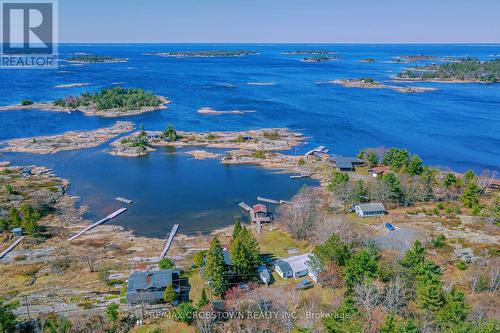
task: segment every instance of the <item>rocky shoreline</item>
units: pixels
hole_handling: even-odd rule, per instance
[[[17,139],[1,142],[7,147],[0,149],[2,152],[17,152],[41,154],[53,154],[62,151],[75,150],[95,147],[103,143],[112,139],[121,134],[134,130],[134,124],[130,122],[117,121],[112,127],[104,128],[91,131],[70,131],[59,135]]]
[[[347,79],[345,80],[336,80],[328,81],[328,83],[342,85],[343,87],[352,88],[375,89],[390,89],[398,92],[407,93],[417,93],[429,91],[434,91],[438,89],[431,87],[425,87],[403,86],[388,85],[375,81],[368,81],[361,79]]]
[[[116,108],[112,109],[100,110],[92,106],[81,106],[74,108],[63,106],[56,106],[53,102],[35,103],[28,105],[17,104],[19,105],[0,106],[0,111],[19,110],[32,110],[37,109],[46,111],[63,112],[70,113],[74,111],[82,112],[86,116],[94,116],[108,118],[131,116],[160,110],[167,109],[167,106],[171,101],[167,98],[163,96],[156,96],[161,100],[161,104],[157,106],[146,107],[142,107],[136,110],[125,110]]]

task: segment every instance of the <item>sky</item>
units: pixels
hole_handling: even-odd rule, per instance
[[[109,42],[150,43],[154,42],[173,43],[380,43],[500,43],[500,0],[313,0],[110,0],[59,0],[59,42],[81,42],[100,43]]]

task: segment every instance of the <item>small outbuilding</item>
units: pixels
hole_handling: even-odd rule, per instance
[[[265,265],[261,265],[257,267],[257,271],[259,275],[260,281],[265,284],[268,285],[270,282],[271,277],[267,267]]]
[[[12,234],[14,234],[16,236],[22,236],[23,234],[22,228],[21,227],[17,227],[12,229]]]
[[[381,166],[376,166],[378,167],[370,168],[368,171],[369,175],[373,177],[379,177],[383,175],[383,174],[389,170],[387,167]]]
[[[364,218],[365,217],[373,217],[382,216],[386,214],[386,210],[383,204],[381,203],[364,203],[362,204],[358,204],[354,206],[356,214],[357,215]]]
[[[260,222],[262,223],[271,222],[272,218],[273,218],[272,213],[268,212],[267,206],[263,204],[255,204],[252,208],[251,212],[252,216],[252,221],[255,222]]]

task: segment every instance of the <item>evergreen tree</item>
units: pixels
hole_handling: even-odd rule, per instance
[[[177,141],[178,137],[177,133],[173,126],[172,125],[168,125],[161,135],[162,137],[169,140],[170,142]]]
[[[428,310],[434,313],[441,309],[444,304],[442,294],[442,284],[438,277],[435,276],[431,277],[425,276],[427,277],[417,277],[416,293],[417,299],[418,304],[424,309]]]
[[[242,229],[242,225],[240,220],[238,218],[235,222],[232,235],[232,241],[235,241],[237,238]]]
[[[473,183],[476,177],[475,172],[471,170],[467,170],[464,174],[464,176],[463,176],[465,184],[469,184]]]
[[[352,192],[352,201],[353,203],[357,203],[368,202],[369,200],[369,193],[368,189],[365,185],[364,181],[360,179],[356,181],[355,181],[353,185]]]
[[[456,289],[452,289],[445,297],[445,304],[439,311],[436,316],[439,325],[443,330],[447,329],[451,329],[458,326],[462,325],[467,318],[469,312],[470,306],[464,303],[464,294]]]
[[[325,242],[326,243],[316,246],[313,252],[316,258],[318,258],[323,266],[326,266],[329,262],[333,262],[337,265],[344,266],[349,258],[351,257],[352,251],[352,244],[346,243],[342,241],[338,235],[334,234]]]
[[[333,170],[332,176],[327,186],[328,191],[332,191],[340,186],[347,184],[349,180],[349,176],[344,172],[340,172],[335,170],[334,172]]]
[[[209,303],[209,301],[206,294],[205,290],[203,287],[201,294],[200,299],[198,303],[198,307],[200,308]]]
[[[172,285],[168,285],[170,286],[167,286],[164,292],[163,298],[166,303],[171,303],[175,301],[177,297],[177,296],[174,289]]]
[[[407,172],[410,176],[418,175],[422,174],[423,170],[423,166],[422,164],[423,162],[418,155],[414,154],[412,156],[408,165]]]
[[[402,188],[397,176],[393,173],[387,173],[382,176],[382,181],[388,186],[389,190],[389,197],[392,201],[396,202],[400,202],[402,199],[403,193]]]
[[[344,269],[345,280],[349,287],[352,287],[357,284],[362,282],[366,278],[376,278],[378,266],[377,262],[378,256],[378,252],[375,247],[371,247],[367,249],[363,249],[351,256],[352,257],[348,260]]]
[[[443,185],[448,189],[452,187],[452,186],[456,186],[458,184],[458,180],[455,174],[451,173],[447,173],[443,181]]]
[[[479,204],[479,200],[480,188],[474,183],[469,183],[463,193],[461,197],[461,200],[464,206],[469,208],[473,208],[478,206]]]
[[[211,242],[210,247],[207,254],[206,261],[204,276],[208,282],[211,289],[212,293],[219,296],[223,295],[229,286],[226,267],[224,260],[223,249],[221,244],[217,237],[214,237]]]
[[[161,259],[160,258],[159,264],[159,268],[163,270],[166,269],[173,269],[175,266],[174,262],[169,258],[165,257]]]
[[[117,322],[119,315],[118,311],[119,305],[115,303],[112,303],[108,305],[106,309],[106,315],[109,321],[115,325],[116,321]]]
[[[249,230],[245,227],[241,225],[241,230],[237,234],[237,236],[234,240],[232,244],[230,254],[232,263],[236,268],[239,274],[246,275],[247,279],[256,274],[256,269],[260,261],[260,257],[259,250],[257,242]]]
[[[402,170],[404,168],[408,165],[409,153],[406,149],[390,148],[384,155],[382,162],[385,165],[390,166],[393,170],[398,171]]]
[[[5,304],[3,299],[0,298],[0,331],[3,333],[9,332],[13,332],[15,328],[16,324],[16,317],[13,312],[14,308],[15,307],[11,304]]]
[[[367,155],[367,159],[369,167],[374,167],[378,165],[378,157],[376,153],[372,151],[370,151]]]
[[[334,312],[331,316],[327,316],[323,321],[324,324],[328,331],[334,333],[362,333],[363,331],[359,310],[356,308],[355,303],[352,296],[347,295],[343,300],[341,304]]]
[[[390,313],[385,319],[383,324],[380,329],[380,333],[397,333],[396,328],[396,320],[394,314]]]
[[[412,248],[406,252],[401,263],[403,267],[407,268],[415,274],[416,274],[420,266],[425,260],[425,253],[426,251],[424,247],[422,246],[420,241],[416,240]]]

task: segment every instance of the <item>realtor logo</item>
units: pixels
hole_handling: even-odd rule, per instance
[[[58,4],[51,0],[41,1],[34,0],[28,1],[5,0],[1,2],[1,25],[2,31],[1,36],[2,40],[1,45],[1,60],[0,67],[52,67],[56,66],[57,26],[57,16],[56,5]]]

